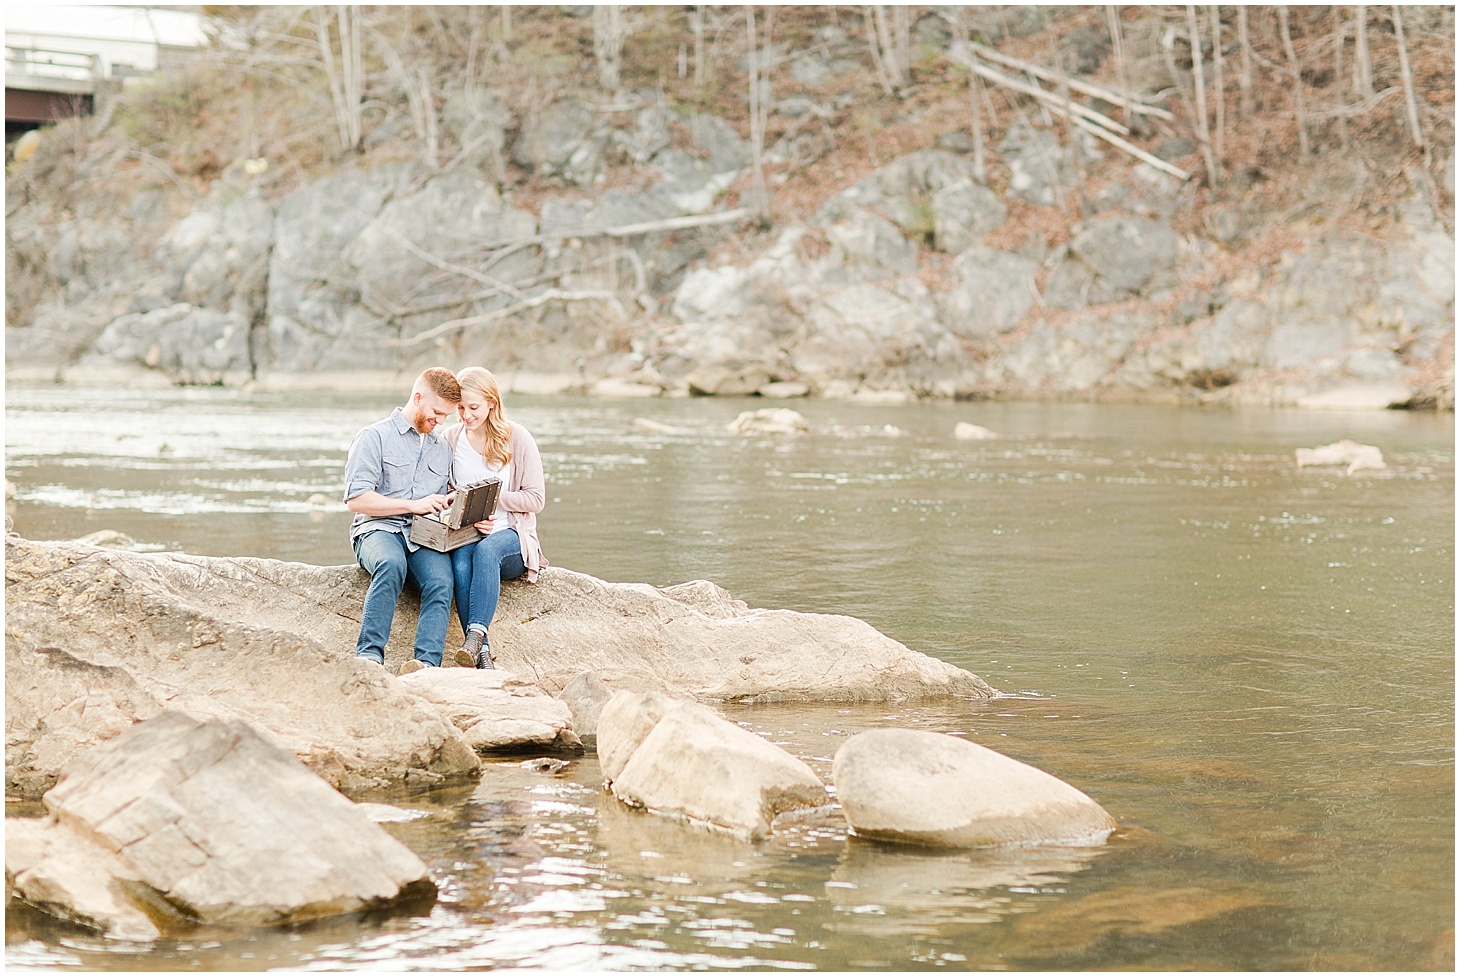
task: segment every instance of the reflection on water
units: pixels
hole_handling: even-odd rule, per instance
[[[838,745],[859,730],[895,725],[957,734],[1059,775],[1098,799],[1123,826],[1103,849],[957,852],[893,848],[850,838],[834,810],[785,824],[757,846],[625,809],[602,792],[592,756],[551,775],[497,762],[476,786],[374,797],[426,815],[385,826],[426,859],[443,893],[430,913],[338,920],[284,933],[214,934],[134,952],[14,907],[7,915],[7,966],[31,969],[1179,969],[1436,969],[1453,961],[1454,809],[1453,417],[1445,415],[1190,411],[1074,405],[801,405],[813,432],[788,440],[732,437],[723,425],[756,402],[523,400],[508,406],[540,439],[550,482],[543,541],[553,562],[609,579],[669,583],[711,578],[754,605],[855,614],[909,645],[974,671],[1009,695],[993,701],[728,706],[725,713],[803,758],[826,780]],[[52,539],[117,528],[147,546],[340,564],[351,561],[338,485],[349,438],[392,406],[384,400],[250,395],[231,391],[103,392],[10,389],[7,407],[7,478],[18,486],[8,512],[23,535]],[[1292,450],[1345,438],[1381,445],[1391,469],[1347,478],[1336,470],[1295,470]],[[999,441],[954,441],[955,422],[975,421],[1004,435]],[[674,426],[669,432],[635,429],[639,415]]]

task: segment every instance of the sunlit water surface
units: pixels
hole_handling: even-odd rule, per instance
[[[415,813],[386,827],[428,861],[442,895],[430,912],[340,920],[287,932],[215,933],[144,947],[113,943],[11,906],[5,963],[12,969],[786,969],[1449,969],[1454,956],[1454,416],[1394,413],[1221,412],[1105,406],[796,403],[812,432],[792,439],[734,437],[725,424],[763,401],[601,401],[513,398],[508,411],[538,436],[550,483],[541,537],[552,562],[611,580],[666,584],[707,577],[755,605],[857,615],[910,646],[976,672],[1007,695],[995,700],[727,707],[724,712],[803,758],[829,781],[831,756],[849,734],[886,725],[958,734],[1054,773],[1094,796],[1123,826],[1103,849],[957,852],[886,847],[849,838],[836,813],[783,825],[771,841],[750,845],[626,810],[604,793],[591,755],[550,776],[502,758],[476,786],[378,797]],[[389,410],[390,400],[203,390],[91,391],[9,388],[4,434],[13,528],[29,538],[64,538],[115,528],[149,548],[338,564],[351,562],[339,480],[352,433]],[[1390,466],[1384,473],[1295,469],[1292,450],[1343,438],[1380,445]],[[960,419],[999,431],[998,441],[956,441]],[[676,426],[678,433],[640,433],[638,416]]]

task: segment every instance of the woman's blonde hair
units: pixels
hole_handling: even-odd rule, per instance
[[[508,444],[511,432],[511,425],[504,416],[498,383],[492,373],[481,367],[473,366],[461,370],[456,379],[460,385],[463,402],[471,395],[477,395],[491,407],[483,425],[486,436],[483,458],[489,467],[500,467],[510,462],[512,457]]]

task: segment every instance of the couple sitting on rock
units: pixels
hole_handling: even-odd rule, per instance
[[[504,418],[498,385],[490,371],[471,366],[456,376],[442,368],[426,369],[415,381],[407,404],[357,433],[347,456],[345,500],[354,517],[350,532],[356,560],[371,575],[355,655],[382,665],[399,594],[408,578],[420,589],[421,601],[413,658],[400,667],[400,674],[441,665],[453,592],[465,639],[455,662],[466,667],[494,668],[486,633],[499,601],[501,582],[524,576],[533,583],[545,561],[536,534],[536,515],[545,505],[545,485],[540,452],[528,430]],[[447,554],[411,542],[411,517],[448,509],[453,488],[492,477],[502,481],[495,511],[474,527],[485,536]],[[462,421],[439,436],[434,430],[454,409]]]

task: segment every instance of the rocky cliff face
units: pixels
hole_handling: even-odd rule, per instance
[[[1324,212],[1322,186],[1297,217],[1209,200],[1193,224],[1197,188],[1090,140],[1073,159],[1055,130],[1027,120],[1008,126],[994,153],[995,177],[979,179],[964,133],[949,132],[845,185],[830,184],[811,211],[754,224],[729,189],[745,186],[752,148],[727,119],[673,107],[644,91],[605,107],[584,93],[566,94],[518,122],[484,85],[448,99],[442,123],[460,128],[464,151],[446,167],[369,156],[281,187],[277,175],[237,160],[192,198],[158,189],[126,193],[104,178],[64,204],[43,192],[63,147],[43,147],[7,222],[8,291],[7,368],[12,377],[135,378],[140,371],[171,383],[237,383],[369,371],[408,374],[426,365],[483,363],[506,377],[550,377],[548,389],[744,395],[786,380],[828,397],[870,392],[917,397],[1107,397],[1299,404],[1315,396],[1367,406],[1453,402],[1454,237],[1445,225],[1450,191],[1413,166],[1394,213],[1359,230]],[[848,135],[823,123],[837,103],[794,94],[773,107],[787,124],[766,158],[787,165]],[[823,30],[814,46],[781,52],[802,89],[824,95],[863,53],[856,38]],[[950,41],[919,20],[924,45],[935,51]],[[1076,213],[1061,203],[1083,177]],[[1040,222],[1062,225],[1058,234],[1027,233]]]

